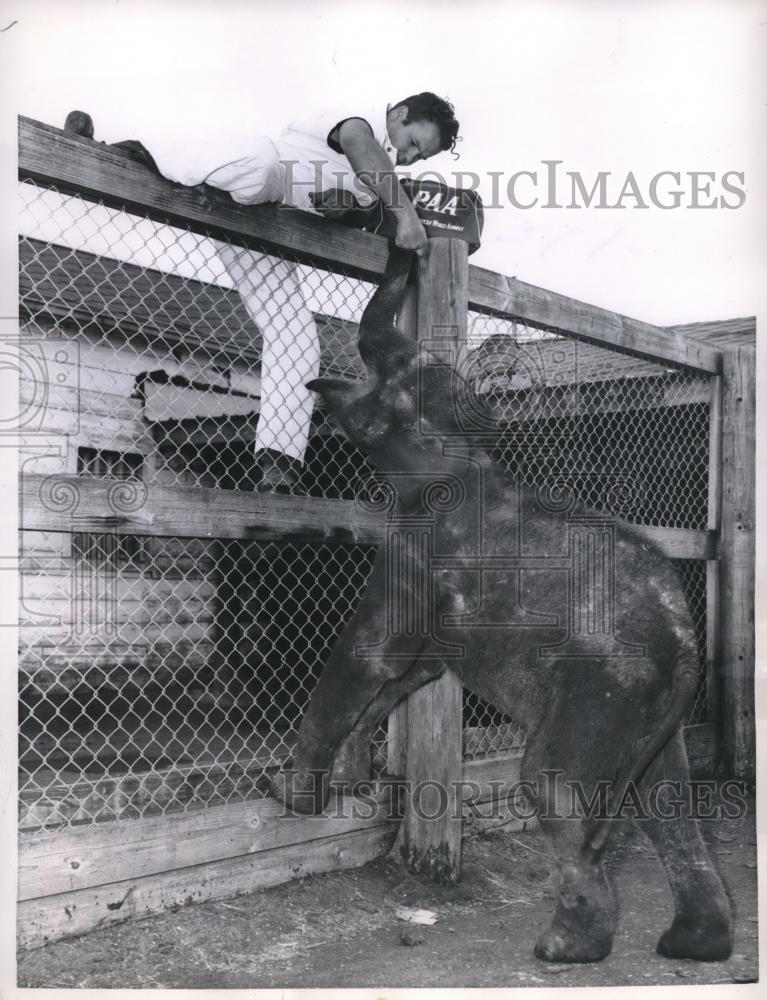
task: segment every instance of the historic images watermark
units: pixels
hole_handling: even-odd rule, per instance
[[[418,175],[419,180],[431,179],[462,190],[490,192],[490,197],[483,197],[483,208],[488,209],[510,207],[520,210],[537,209],[652,209],[738,209],[744,205],[747,197],[744,172],[732,170],[719,174],[715,171],[684,171],[664,169],[647,176],[637,175],[633,170],[622,173],[604,170],[586,174],[578,170],[567,170],[563,160],[543,160],[533,170],[503,171],[490,171],[483,175],[470,171],[454,171],[445,178],[435,172],[426,171]]]
[[[743,170],[684,170],[664,168],[648,173],[609,170],[587,171],[572,169],[561,159],[542,159],[533,169],[495,170],[482,173],[469,170],[442,172],[430,169],[412,176],[412,180],[433,182],[453,191],[482,193],[484,210],[510,208],[518,210],[543,209],[647,210],[708,209],[738,210],[746,204],[748,190]],[[298,179],[293,175],[297,161],[283,160],[281,164],[285,174],[286,202],[295,203],[303,188],[322,193],[320,201],[330,208],[351,207],[348,201],[348,174],[341,171],[324,171],[325,161],[311,161],[316,175],[311,181]],[[393,173],[359,172],[350,184],[367,204],[372,190],[388,184],[387,203],[394,208],[400,207],[407,197]],[[417,197],[426,209],[448,215],[457,215],[460,197],[436,192],[430,195],[422,190]],[[323,191],[329,173],[336,178],[336,188]]]
[[[599,781],[588,787],[579,781],[564,779],[562,770],[543,770],[537,778],[506,782],[499,780],[482,783],[462,780],[446,784],[430,779],[417,782],[395,778],[353,782],[329,780],[327,772],[310,771],[310,787],[302,774],[300,788],[295,787],[296,772],[284,771],[288,801],[323,802],[330,791],[323,817],[369,819],[378,814],[384,801],[395,811],[402,811],[404,801],[416,816],[422,820],[460,819],[468,815],[480,815],[485,819],[509,821],[539,819],[595,822],[604,820],[671,821],[686,819],[705,821],[736,820],[746,815],[749,806],[745,782],[732,779],[720,783],[709,779],[666,779],[644,785],[630,782],[616,792],[611,782]],[[294,815],[286,805],[282,817]]]

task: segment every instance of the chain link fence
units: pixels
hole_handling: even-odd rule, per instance
[[[147,485],[199,487],[335,499],[361,497],[373,470],[311,406],[303,427],[279,425],[282,381],[296,371],[301,382],[319,372],[359,380],[365,373],[356,349],[357,323],[374,285],[240,248],[27,182],[21,188],[20,309],[23,321],[21,404],[37,412],[37,426],[25,429],[21,473],[53,476],[52,510],[73,487],[64,475],[121,482],[140,511],[141,492]],[[363,594],[375,551],[373,546],[156,536],[85,530],[69,532],[25,531],[21,539],[20,782],[22,830],[151,815],[267,794],[269,773],[289,759],[303,710],[333,641]],[[280,467],[257,461],[255,451],[264,398],[264,325],[279,343],[271,422],[288,442],[306,436],[305,460]],[[273,316],[238,292],[255,270]],[[373,768],[384,770],[386,733],[381,730],[372,749]],[[304,364],[299,349],[314,359]]]
[[[365,586],[375,552],[372,547],[127,536],[89,533],[72,534],[69,572],[35,577],[34,598],[28,586],[25,604],[71,602],[74,622],[44,628],[36,641],[24,642],[21,655],[20,742],[22,829],[89,821],[148,816],[201,804],[214,805],[268,793],[268,774],[290,758],[300,718],[333,641],[350,616]]]
[[[469,316],[468,348],[463,364],[468,379],[493,412],[501,433],[492,457],[528,485],[546,489],[550,498],[564,506],[575,500],[631,523],[649,526],[706,529],[708,513],[710,387],[706,376],[688,369],[644,360],[504,318],[472,311]],[[708,719],[705,561],[680,560],[676,564],[686,593],[699,642],[700,683],[688,723],[702,722]],[[523,743],[523,735],[511,720],[471,697],[466,702],[465,725],[497,734],[491,749],[512,749]]]
[[[275,493],[301,500],[352,500],[364,496],[373,471],[300,387],[317,372],[356,380],[366,377],[356,349],[357,325],[373,285],[140,217],[26,181],[20,185],[22,208],[20,251],[21,349],[22,474],[110,481],[121,487],[116,511],[139,511],[147,486]],[[330,648],[364,592],[375,549],[372,545],[316,543],[292,539],[177,537],[120,533],[85,522],[80,531],[24,530],[21,543],[20,762],[21,830],[29,830],[151,815],[267,795],[269,773],[289,758],[303,711]],[[708,461],[708,384],[704,378],[488,315],[471,313],[466,376],[493,408],[501,430],[495,457],[527,482],[567,493],[627,520],[657,526],[706,527]],[[525,733],[511,720],[467,692],[464,710],[464,755],[467,761],[522,750]],[[701,640],[702,679],[705,675],[705,573],[700,562],[679,564]],[[370,749],[374,774],[386,768],[386,730],[382,727]],[[700,721],[707,713],[704,679],[692,715]]]

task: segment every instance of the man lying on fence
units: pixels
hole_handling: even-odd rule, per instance
[[[328,113],[290,124],[275,141],[266,136],[244,139],[223,164],[220,152],[201,145],[193,155],[183,153],[175,142],[149,152],[138,142],[115,143],[169,179],[187,185],[206,184],[228,192],[240,204],[280,203],[335,219],[352,208],[372,206],[378,198],[396,216],[396,245],[419,252],[426,241],[426,233],[409,199],[403,196],[392,165],[409,165],[454,147],[459,126],[450,103],[426,91],[367,114],[351,107],[348,114]],[[300,472],[308,439],[314,398],[304,384],[319,374],[320,350],[314,319],[302,292],[297,264],[213,240],[219,256],[263,338],[261,405],[255,448],[262,474],[259,490],[290,491]],[[67,120],[67,129],[92,137],[93,127],[89,117],[73,111]]]

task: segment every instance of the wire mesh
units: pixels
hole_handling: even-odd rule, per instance
[[[373,288],[370,284],[120,211],[25,181],[21,184],[20,305],[23,326],[20,354],[22,474],[89,478],[119,486],[117,510],[138,511],[147,486],[181,486],[345,500],[362,496],[373,470],[297,385],[318,372],[356,380],[366,377],[356,349],[357,323]],[[328,651],[365,589],[374,551],[368,546],[123,534],[73,517],[73,531],[24,530],[21,537],[20,769],[22,830],[139,817],[266,795],[268,773],[290,757],[298,724]],[[586,502],[642,524],[705,527],[708,447],[708,387],[705,379],[485,314],[471,314],[466,373],[492,407],[502,431],[494,457],[528,482],[574,491]],[[525,738],[520,726],[467,691],[464,708],[464,758],[472,760],[521,750]],[[683,567],[705,665],[705,573],[701,599],[699,563]],[[371,746],[373,773],[385,769],[387,730],[382,726]],[[708,710],[703,679],[692,715],[701,720]],[[66,481],[61,478],[52,511],[66,505]]]
[[[21,829],[28,829],[148,815],[265,794],[267,772],[290,757],[299,720],[327,653],[364,589],[372,558],[371,547],[123,535],[86,525],[81,532],[25,531],[22,536],[20,719]],[[301,380],[320,372],[359,380],[365,374],[356,349],[356,323],[374,286],[160,223],[27,182],[21,184],[20,311],[23,319],[21,401],[35,411],[35,424],[23,427],[22,473],[53,476],[53,512],[70,487],[56,475],[126,483],[122,503],[135,512],[147,485],[201,487],[351,500],[360,494],[372,471],[318,409],[299,426],[276,426],[289,446],[305,435],[304,462],[276,468],[256,459],[256,438],[263,414],[265,340],[278,342],[272,424],[280,418],[282,383],[297,373]],[[253,302],[252,272],[260,277],[259,301]]]
[[[708,611],[706,563],[700,560],[675,560],[674,563],[683,585],[692,617],[697,642],[699,665],[699,678],[694,700],[686,720],[689,725],[713,721],[715,712],[712,694],[709,690],[709,656],[707,626],[707,615]]]
[[[500,431],[492,456],[527,485],[541,486],[632,523],[654,526],[705,529],[708,515],[709,418],[709,382],[704,375],[679,367],[648,361],[505,318],[470,311],[467,349],[459,362],[468,380],[492,411]],[[467,693],[464,709],[465,730],[479,732],[478,750],[466,739],[467,754],[473,758],[515,750],[524,744],[524,732],[509,718]],[[706,721],[708,713],[706,635],[705,563],[685,560],[682,576],[699,643],[700,682],[689,721]]]
[[[108,447],[121,438],[130,440],[130,449],[151,457],[151,482],[351,499],[372,474],[364,459],[331,428],[302,383],[321,373],[360,380],[365,373],[356,349],[357,322],[374,287],[369,283],[275,257],[262,250],[232,247],[227,243],[25,182],[21,184],[23,237],[20,242],[20,309],[27,322],[26,338],[50,339],[52,328],[76,339],[80,382],[67,410],[85,426],[90,415],[102,417],[100,438]],[[38,345],[48,369],[53,358]]]
[[[641,360],[623,353],[492,316],[472,312],[470,319],[469,350],[465,364],[478,392],[491,407],[502,433],[494,457],[530,485],[555,486],[590,506],[636,524],[685,528],[706,528],[708,511],[709,380],[700,373],[663,363]]]
[[[363,594],[375,550],[370,547],[125,536],[87,532],[71,535],[71,557],[62,557],[61,575],[27,576],[35,583],[22,594],[22,637],[34,629],[42,633],[36,641],[24,642],[21,658],[20,729],[22,828],[154,815],[194,805],[230,802],[268,793],[268,775],[291,756],[300,719],[331,646]],[[75,620],[41,628],[29,624],[36,608],[43,606],[50,612],[58,605],[72,609]],[[51,546],[57,541],[47,536],[34,543]]]

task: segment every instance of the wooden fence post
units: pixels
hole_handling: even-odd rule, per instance
[[[407,751],[407,733],[408,699],[404,698],[388,716],[387,735],[386,769],[388,774],[404,777],[406,771]],[[411,283],[407,289],[397,319],[397,328],[403,333],[416,339],[417,335],[417,313],[418,293],[417,284]],[[402,828],[399,829],[398,846],[402,841]]]
[[[408,708],[406,780],[409,792],[404,820],[402,852],[408,865],[415,870],[423,872],[436,881],[452,883],[459,879],[461,867],[461,834],[462,830],[460,784],[463,774],[462,751],[462,721],[463,687],[456,675],[448,671],[436,680],[429,682],[409,697]]]
[[[719,638],[721,657],[722,764],[726,776],[739,778],[753,785],[755,778],[754,672],[755,664],[754,608],[755,566],[754,530],[755,512],[755,348],[749,345],[723,349],[721,532],[719,546],[720,633]]]
[[[716,771],[721,759],[721,660],[720,635],[720,570],[718,551],[713,551],[706,562],[706,655],[707,745],[712,773]],[[722,398],[723,388],[721,375],[710,375],[709,380],[709,457],[707,530],[718,539],[721,525],[722,473]]]
[[[406,776],[410,794],[404,820],[402,851],[409,865],[439,881],[454,882],[460,877],[462,823],[459,793],[463,773],[462,752],[462,723],[463,687],[457,677],[448,671],[440,678],[422,687],[409,698],[407,713],[407,747]],[[415,332],[420,341],[443,339],[458,345],[465,343],[468,318],[468,257],[466,243],[447,239],[431,239],[419,261]],[[412,324],[413,312],[411,303],[402,316]]]

